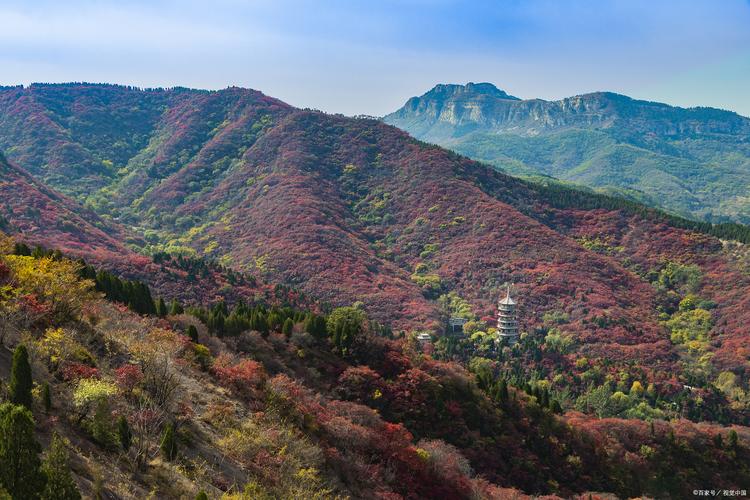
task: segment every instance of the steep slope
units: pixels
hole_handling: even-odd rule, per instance
[[[220,150],[227,137],[241,133],[246,144],[259,128],[244,127],[248,118],[244,113],[249,105],[262,118],[290,108],[286,105],[255,92],[238,89],[228,89],[220,93],[180,88],[143,90],[124,86],[92,84],[34,84],[27,87],[0,87],[0,148],[10,158],[50,185],[83,201],[95,190],[115,184],[124,186],[116,192],[124,195],[127,191],[144,192],[168,172],[185,165],[205,145]],[[111,200],[104,196],[89,201],[107,206]],[[231,152],[223,151],[222,158]]]
[[[617,94],[602,92],[567,98],[559,101],[521,100],[511,97],[488,83],[465,85],[439,85],[422,96],[410,98],[402,108],[384,118],[387,123],[400,127],[420,139],[442,145],[478,160],[485,161],[514,174],[529,175],[543,174],[597,188],[625,192],[643,201],[683,214],[710,220],[750,221],[750,208],[746,194],[750,181],[750,120],[735,113],[709,108],[684,109],[657,103],[636,100]]]
[[[26,172],[17,166],[10,163],[0,154],[0,229],[12,232],[22,232],[27,241],[34,243],[45,243],[54,242],[56,248],[71,252],[85,252],[89,254],[99,254],[102,261],[118,261],[132,253],[123,245],[127,237],[122,228],[104,221],[91,211],[84,209],[74,201],[48,188],[34,179]]]
[[[371,121],[357,121],[311,113],[293,115],[248,152],[245,164],[261,166],[236,172],[200,202],[183,206],[159,205],[156,212],[199,215],[200,220],[210,220],[211,208],[226,203],[229,193],[242,193],[249,177],[263,180],[245,189],[240,202],[224,212],[223,220],[207,225],[192,243],[198,248],[214,246],[218,258],[225,258],[241,268],[262,258],[272,273],[340,304],[357,297],[379,318],[406,326],[436,327],[435,305],[429,305],[424,298],[436,298],[443,290],[453,290],[491,311],[499,287],[506,281],[537,284],[528,290],[528,303],[540,314],[563,296],[577,295],[593,287],[602,297],[601,308],[615,307],[625,316],[642,318],[643,330],[633,337],[642,342],[657,342],[655,318],[638,305],[638,295],[648,301],[650,289],[613,263],[587,250],[484,192],[470,179],[459,178],[478,166],[438,149],[425,149],[396,130]],[[496,188],[510,191],[524,188],[505,176],[487,179]],[[534,196],[530,191],[517,197],[528,200]],[[419,257],[428,248],[434,248],[429,256]],[[171,199],[156,193],[154,200]],[[611,280],[618,275],[623,283]],[[254,157],[256,151],[267,156]]]
[[[134,154],[147,146],[159,118],[167,105],[180,101],[181,93],[177,90],[169,92],[158,90],[143,92],[133,88],[102,85],[53,85],[35,84],[28,87],[7,87],[0,90],[0,147],[8,156],[51,185],[67,193],[81,196],[92,189],[103,187]],[[69,183],[70,178],[76,179],[76,183]]]
[[[157,260],[136,252],[130,246],[143,245],[143,241],[117,222],[104,220],[90,210],[84,208],[73,200],[41,184],[24,171],[0,155],[0,234],[9,234],[29,245],[58,250],[71,257],[83,258],[89,263],[107,268],[128,279],[137,279],[149,284],[162,294],[195,304],[204,304],[226,299],[230,301],[260,299],[272,301],[277,298],[293,304],[307,304],[308,300],[297,292],[276,289],[275,285],[245,274],[236,273],[217,264],[196,259],[185,259],[162,255]]]
[[[522,492],[582,499],[620,497],[684,498],[707,481],[719,489],[743,489],[750,465],[749,428],[696,424],[680,419],[652,422],[594,418],[574,412],[559,416],[542,399],[511,386],[499,391],[501,379],[425,356],[407,339],[396,341],[377,336],[365,317],[348,350],[339,350],[334,336],[306,331],[309,312],[288,308],[267,310],[261,305],[242,306],[245,315],[284,315],[291,333],[247,331],[220,339],[193,314],[139,316],[94,294],[91,281],[82,281],[75,264],[63,258],[13,255],[14,243],[0,235],[0,311],[4,318],[0,350],[0,382],[10,382],[11,348],[23,341],[30,363],[28,405],[29,431],[19,439],[41,441],[47,448],[54,433],[65,437],[62,447],[71,460],[57,467],[85,497],[128,498],[193,498],[202,489],[212,498],[341,498],[388,499],[411,498],[480,499],[530,498]],[[47,388],[48,399],[31,395],[31,381]],[[18,484],[7,484],[5,474],[0,483],[18,496]],[[17,466],[26,472],[36,466],[28,459]]]
[[[376,120],[346,118],[292,108],[257,91],[234,88],[216,92],[178,91],[179,101],[163,110],[146,147],[137,153],[98,192],[85,196],[91,207],[143,237],[142,252],[181,252],[217,261],[228,268],[293,286],[336,307],[360,301],[372,317],[397,329],[443,332],[451,296],[463,300],[474,319],[475,334],[491,325],[496,300],[505,282],[514,282],[522,307],[522,327],[530,334],[523,348],[531,360],[523,367],[525,378],[561,377],[576,396],[626,373],[626,380],[657,384],[660,401],[699,403],[732,373],[737,377],[737,387],[726,386],[726,394],[747,390],[748,358],[731,350],[748,339],[742,324],[750,319],[745,297],[749,286],[741,264],[744,246],[729,252],[714,235],[749,241],[747,228],[690,223],[632,204],[579,191],[530,184],[445,150],[416,141],[403,132]],[[746,421],[747,401],[743,392],[735,415],[709,411],[706,418]],[[86,173],[65,178],[70,192],[83,191],[90,178]],[[85,95],[87,86],[60,86],[59,92]],[[583,111],[580,121],[601,123],[603,117]],[[728,396],[718,394],[717,408],[729,407]],[[106,92],[129,94],[132,90],[107,86]],[[522,102],[497,94],[502,101]]]

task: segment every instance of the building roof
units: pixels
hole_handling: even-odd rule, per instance
[[[506,293],[506,297],[500,300],[498,304],[507,305],[515,305],[516,303],[510,296],[510,286],[508,286],[507,289]]]

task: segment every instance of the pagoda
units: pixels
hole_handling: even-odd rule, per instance
[[[518,341],[519,331],[516,308],[516,302],[510,297],[510,285],[508,285],[506,291],[506,296],[498,301],[498,319],[497,323],[498,339],[499,343],[505,340],[508,345],[513,345]]]

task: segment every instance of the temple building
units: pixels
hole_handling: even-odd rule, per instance
[[[432,342],[432,338],[430,334],[426,332],[422,332],[418,334],[416,338],[419,343],[423,348]]]
[[[517,342],[519,337],[519,331],[516,308],[516,302],[510,297],[510,285],[508,285],[505,297],[499,300],[498,305],[498,317],[497,326],[498,336],[497,340],[511,346]]]

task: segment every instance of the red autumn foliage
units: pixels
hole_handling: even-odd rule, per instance
[[[716,367],[750,378],[743,342],[750,306],[748,278],[715,237],[667,225],[657,217],[617,210],[560,207],[559,201],[530,185],[436,147],[415,142],[404,133],[379,122],[298,110],[256,91],[233,88],[217,92],[141,90],[124,87],[81,84],[2,89],[0,108],[9,110],[3,126],[12,143],[13,158],[36,175],[76,193],[112,183],[111,209],[116,213],[142,197],[132,218],[177,233],[205,224],[206,230],[191,245],[201,254],[211,241],[209,257],[228,256],[233,267],[252,266],[261,258],[265,276],[301,287],[302,291],[338,306],[361,300],[371,315],[398,328],[443,328],[437,306],[410,277],[416,263],[423,263],[441,280],[439,292],[454,291],[470,301],[479,316],[492,317],[500,285],[507,280],[516,283],[525,331],[540,327],[545,312],[560,311],[570,316],[564,330],[576,338],[580,355],[648,366],[654,380],[676,370],[678,356],[655,312],[657,298],[652,287],[636,273],[666,259],[698,264],[706,275],[699,294],[717,303],[712,348]],[[272,285],[244,283],[230,287],[231,275],[218,267],[200,273],[172,260],[157,265],[130,251],[122,242],[142,243],[141,238],[111,219],[104,220],[38,182],[21,169],[4,162],[0,195],[20,201],[2,215],[32,243],[42,243],[106,266],[127,278],[143,278],[162,295],[208,304],[223,298],[276,298]],[[149,137],[154,151],[140,170],[121,184],[101,167],[101,156],[121,166],[143,151]],[[604,236],[616,252],[593,252],[575,239]],[[36,126],[34,134],[24,134],[28,122]],[[288,298],[304,300],[298,292],[287,292]],[[422,256],[426,244],[438,249]],[[376,361],[367,363],[385,375]]]
[[[266,375],[262,365],[256,361],[245,359],[233,362],[231,356],[227,354],[221,354],[215,358],[210,371],[216,378],[221,385],[230,389],[241,396],[248,397],[254,394],[262,383],[266,380]]]
[[[569,380],[582,374],[572,369],[574,358],[586,355],[605,377],[627,367],[642,373],[641,381],[659,381],[660,396],[673,396],[685,389],[680,358],[657,314],[658,296],[643,275],[666,260],[699,265],[704,277],[697,294],[716,303],[710,349],[715,371],[730,370],[748,380],[747,325],[750,321],[750,281],[741,257],[731,255],[716,238],[671,226],[653,217],[617,210],[566,208],[528,184],[435,147],[417,143],[403,133],[378,122],[297,110],[252,90],[232,89],[215,93],[142,91],[122,88],[74,85],[8,89],[0,92],[0,106],[12,110],[4,124],[13,143],[13,157],[33,173],[75,194],[112,184],[112,213],[126,208],[138,224],[182,235],[199,226],[205,229],[189,244],[198,252],[225,258],[236,268],[250,266],[274,280],[291,284],[336,306],[361,300],[371,316],[400,328],[441,329],[444,323],[433,294],[451,290],[468,300],[478,315],[492,317],[499,288],[504,281],[516,282],[525,331],[542,326],[544,313],[560,311],[569,318],[563,329],[577,341],[574,355],[543,351],[539,367],[566,366]],[[341,360],[317,368],[320,374],[334,373],[328,385],[343,377],[341,396],[357,402],[334,403],[324,394],[315,394],[289,377],[275,377],[269,386],[284,396],[279,404],[327,449],[331,464],[346,477],[374,478],[368,492],[390,494],[377,485],[387,483],[403,495],[449,498],[465,492],[464,479],[450,463],[424,461],[411,438],[440,439],[458,448],[481,474],[500,484],[512,483],[533,492],[548,491],[555,484],[565,485],[563,495],[612,485],[622,497],[669,490],[673,497],[685,496],[696,483],[696,470],[703,470],[718,485],[731,484],[747,459],[746,447],[734,454],[707,441],[720,431],[681,422],[655,425],[655,437],[641,421],[601,420],[572,414],[563,423],[511,389],[514,402],[499,407],[477,388],[470,376],[454,365],[427,360],[416,365],[395,341],[376,341],[354,355],[359,366],[349,373]],[[205,303],[243,298],[284,300],[268,282],[236,281],[230,269],[170,258],[158,263],[132,252],[123,242],[144,243],[114,218],[105,220],[33,179],[26,171],[2,161],[0,197],[19,201],[0,206],[1,215],[31,243],[41,243],[106,266],[127,278],[143,278],[164,296]],[[220,357],[211,372],[223,385],[248,398],[265,377],[259,364]],[[93,150],[123,166],[148,144],[154,152],[134,175],[109,177]],[[437,291],[417,284],[410,275],[419,262],[441,280]],[[578,240],[602,236],[617,250],[602,252],[589,249]],[[384,389],[380,398],[368,400],[367,380]],[[90,96],[107,97],[95,111],[85,105]],[[82,127],[81,112],[102,127]],[[285,296],[302,301],[302,294],[287,291]],[[452,458],[450,451],[434,446],[441,455]],[[358,403],[376,406],[380,415]],[[25,136],[28,122],[36,126]]]
[[[379,374],[367,366],[348,367],[339,377],[336,392],[342,399],[360,402],[371,402],[376,399],[375,392],[383,390],[385,386],[384,382]]]
[[[100,374],[99,369],[81,363],[73,362],[67,362],[61,367],[60,372],[65,381],[75,382],[82,379],[95,378],[99,378]]]
[[[132,364],[125,364],[115,370],[116,383],[120,390],[126,393],[129,393],[143,381],[144,377],[143,371],[141,370],[140,366]]]

